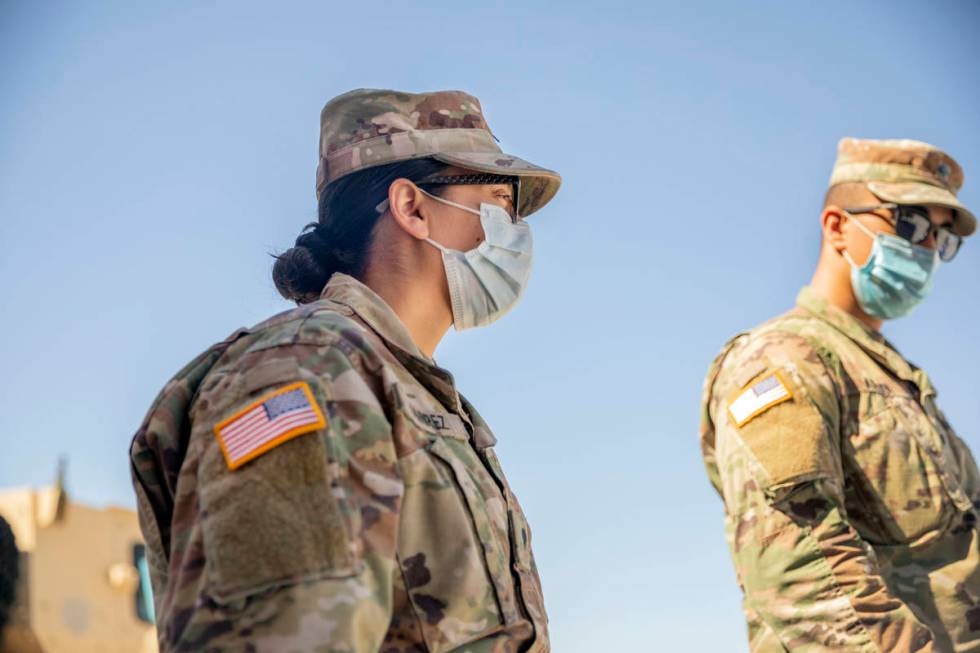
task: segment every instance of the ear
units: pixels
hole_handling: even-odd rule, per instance
[[[423,193],[408,179],[400,178],[391,183],[388,190],[388,212],[398,226],[400,228],[414,238],[422,240],[429,237],[429,223],[426,217],[420,213],[419,209],[425,199]]]
[[[824,243],[832,248],[839,253],[846,249],[846,238],[844,234],[844,225],[847,220],[847,216],[841,207],[834,205],[829,205],[823,209],[821,216],[821,223],[823,239]]]

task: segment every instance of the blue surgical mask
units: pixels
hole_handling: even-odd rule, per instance
[[[859,304],[867,315],[881,319],[892,319],[906,316],[927,296],[932,287],[933,274],[936,267],[937,257],[935,250],[913,244],[898,236],[882,233],[876,234],[848,213],[854,224],[873,239],[872,249],[865,264],[859,267],[845,250],[843,255],[851,266],[851,283]]]

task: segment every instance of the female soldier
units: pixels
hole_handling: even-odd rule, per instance
[[[495,438],[477,412],[456,390],[452,376],[432,361],[433,351],[451,323],[457,330],[489,324],[515,304],[528,280],[532,240],[524,218],[552,199],[561,181],[557,174],[500,152],[475,98],[460,92],[417,94],[359,89],[336,98],[323,107],[317,187],[320,216],[276,262],[273,273],[278,290],[300,307],[238,332],[196,358],[165,386],[133,441],[131,453],[134,484],[152,572],[161,651],[441,651],[505,652],[549,650],[545,612],[526,521],[492,450]]]

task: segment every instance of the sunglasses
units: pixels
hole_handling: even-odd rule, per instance
[[[945,262],[951,261],[957,253],[962,243],[963,238],[946,226],[935,226],[932,222],[927,207],[914,205],[903,205],[892,203],[881,204],[844,209],[849,213],[855,214],[866,213],[879,209],[889,209],[893,212],[890,217],[873,214],[890,222],[895,229],[897,235],[915,245],[919,245],[927,239],[931,233],[935,233],[936,250],[940,259]]]
[[[471,174],[467,175],[433,175],[414,182],[421,188],[445,185],[487,185],[506,184],[512,186],[514,212],[507,211],[511,216],[512,222],[516,223],[521,219],[519,215],[520,178],[516,176],[489,174]],[[374,208],[379,214],[387,210],[389,203],[387,197]]]
[[[516,223],[520,218],[518,211],[520,194],[520,177],[514,176],[484,173],[482,174],[452,175],[436,175],[425,178],[416,182],[418,186],[422,187],[442,185],[490,185],[503,184],[511,186],[513,194],[512,202],[514,209],[511,218]]]

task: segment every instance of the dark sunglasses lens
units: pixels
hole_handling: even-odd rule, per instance
[[[932,224],[927,211],[914,207],[901,207],[898,213],[896,224],[896,234],[914,244],[918,244],[924,241],[928,236],[932,227]]]
[[[962,242],[962,237],[946,228],[940,228],[937,232],[937,249],[940,260],[948,262],[954,258]]]

